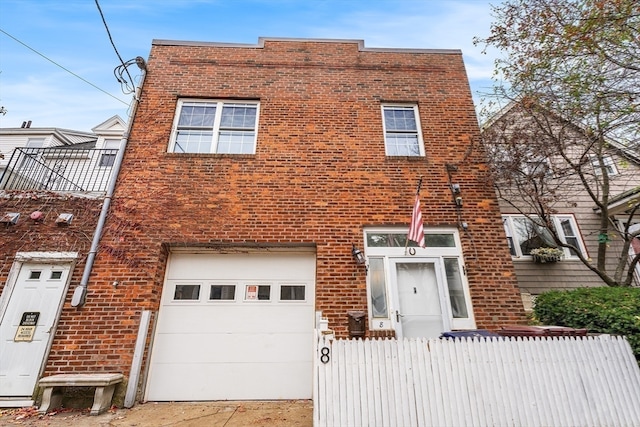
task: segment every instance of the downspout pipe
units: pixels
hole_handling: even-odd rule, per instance
[[[86,262],[80,284],[75,289],[72,297],[71,304],[74,307],[81,307],[85,304],[89,279],[102,235],[107,215],[109,211],[119,173],[136,112],[140,101],[140,97],[146,74],[146,65],[145,68],[140,67],[143,71],[141,81],[135,93],[132,107],[130,113],[126,132],[123,134],[118,152],[114,161],[112,176],[108,185],[106,194],[94,233],[90,249],[88,253]]]

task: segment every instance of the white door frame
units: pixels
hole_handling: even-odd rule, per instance
[[[31,263],[48,264],[65,264],[69,265],[69,271],[62,295],[57,307],[51,331],[45,349],[44,356],[37,374],[39,378],[44,371],[53,340],[69,286],[73,272],[78,256],[78,252],[18,252],[15,256],[14,261],[9,272],[5,286],[0,296],[0,322],[4,319],[11,297],[16,286],[19,273],[23,265]]]
[[[436,283],[441,311],[441,315],[443,323],[443,327],[445,331],[451,329],[450,321],[451,317],[448,290],[447,286],[443,286],[444,282],[444,266],[441,258],[433,257],[421,257],[404,256],[400,257],[388,257],[389,269],[390,297],[391,323],[398,339],[402,339],[404,335],[402,327],[402,321],[395,314],[401,311],[399,296],[399,292],[395,267],[396,263],[433,264],[437,283]]]
[[[374,259],[378,262],[382,259],[382,267],[378,273],[384,271],[384,279],[376,275],[377,284],[382,287],[382,297],[387,303],[388,310],[381,316],[373,317],[371,281],[374,277],[370,271],[367,275],[367,293],[369,324],[369,328],[374,331],[397,331],[396,324],[395,311],[398,305],[397,291],[392,284],[391,259],[408,259],[426,262],[436,260],[436,268],[439,285],[439,291],[446,307],[442,315],[447,317],[443,323],[451,330],[476,329],[473,306],[464,264],[464,256],[458,229],[450,227],[435,227],[425,228],[425,235],[428,241],[429,235],[436,235],[449,236],[452,240],[429,243],[423,248],[413,246],[404,248],[408,228],[402,227],[368,227],[363,230],[365,253],[368,262]],[[450,289],[447,266],[447,261],[455,258],[458,265],[459,279],[463,294],[466,307],[466,317],[454,317],[449,298]],[[369,235],[389,239],[380,243],[369,239]]]

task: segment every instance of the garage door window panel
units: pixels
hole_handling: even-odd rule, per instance
[[[209,299],[216,301],[222,300],[223,301],[230,301],[235,300],[235,296],[236,286],[234,285],[210,285],[210,292]]]
[[[190,284],[177,284],[175,288],[174,296],[173,300],[187,300],[191,301],[195,300],[199,300],[200,292],[200,285]]]
[[[245,301],[269,301],[271,298],[271,285],[259,285],[252,284],[246,285],[245,292]]]
[[[303,285],[281,285],[280,290],[280,301],[305,301],[306,297],[305,286]]]

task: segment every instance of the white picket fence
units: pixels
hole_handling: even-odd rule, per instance
[[[320,334],[317,341],[314,386],[314,426],[358,427],[371,426],[390,427],[435,426],[439,427],[490,426],[543,426],[548,427],[577,426],[640,426],[640,369],[625,338],[604,335],[589,337],[429,340],[424,339],[334,340]]]

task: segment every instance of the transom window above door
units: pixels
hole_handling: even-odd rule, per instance
[[[247,102],[206,100],[179,100],[173,127],[169,151],[177,153],[207,153],[230,154],[255,154],[259,103],[251,101]]]
[[[386,155],[391,156],[425,156],[423,141],[419,123],[418,109],[416,105],[382,105],[384,133]]]

